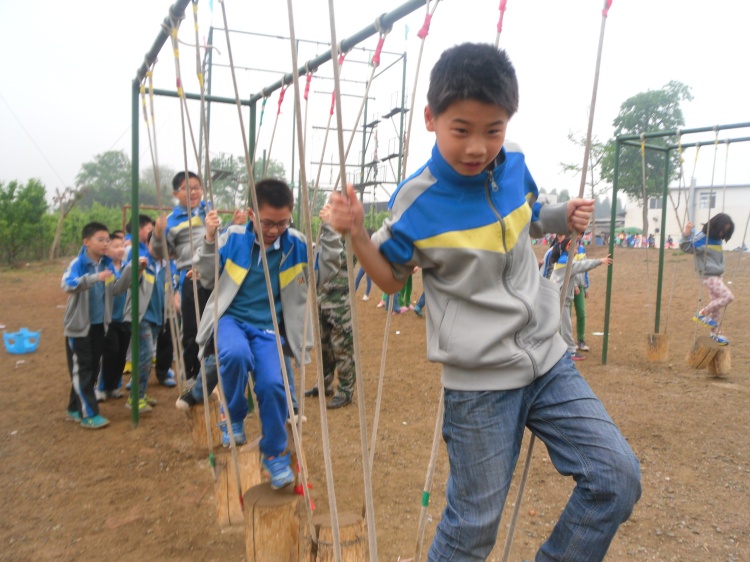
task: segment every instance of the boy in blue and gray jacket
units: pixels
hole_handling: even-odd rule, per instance
[[[602,560],[620,524],[629,516],[641,492],[639,464],[630,447],[574,365],[559,334],[560,315],[559,290],[540,274],[530,239],[546,232],[585,231],[593,209],[593,201],[576,199],[557,205],[538,205],[538,191],[521,153],[504,142],[509,120],[518,107],[518,87],[515,72],[505,53],[490,45],[462,44],[444,52],[432,71],[424,115],[427,128],[437,136],[431,159],[400,185],[390,201],[390,216],[370,242],[363,225],[363,208],[350,185],[348,199],[337,193],[332,196],[332,225],[341,232],[350,232],[355,253],[374,282],[388,293],[398,292],[415,265],[422,267],[427,306],[427,358],[442,364],[445,411],[442,430],[450,461],[445,510],[438,525],[428,558],[432,561],[485,560],[495,544],[502,511],[526,426],[545,443],[553,464],[561,474],[572,475],[578,485],[551,534],[536,554],[536,561],[568,560],[576,562]]]
[[[259,217],[251,215],[247,226],[231,225],[216,241],[220,220],[215,210],[207,213],[205,238],[194,259],[201,281],[207,288],[213,288],[216,254],[218,250],[219,280],[210,297],[200,324],[197,337],[201,356],[207,353],[207,345],[212,338],[219,361],[220,372],[235,441],[238,445],[245,442],[244,421],[249,409],[245,391],[248,381],[248,372],[252,372],[262,430],[259,446],[264,467],[270,474],[272,488],[277,489],[293,484],[294,476],[290,466],[290,455],[286,453],[287,435],[285,427],[288,411],[272,315],[276,317],[283,343],[290,350],[298,365],[309,362],[308,352],[312,347],[312,330],[308,330],[308,341],[303,343],[303,330],[306,314],[315,309],[315,303],[307,306],[309,276],[306,241],[301,233],[290,227],[294,201],[291,189],[282,180],[266,179],[256,184]],[[327,224],[323,224],[317,267],[317,289],[334,276],[340,265],[341,239]],[[268,265],[273,296],[272,303],[268,296],[258,234],[262,235]],[[223,426],[223,446],[230,446],[228,428]],[[214,315],[218,315],[218,332],[214,334]]]
[[[156,352],[157,339],[164,323],[166,284],[173,280],[166,276],[166,260],[160,260],[154,257],[152,253],[138,256],[142,271],[139,282],[139,312],[139,351],[138,362],[139,384],[139,399],[137,405],[139,412],[144,413],[151,411],[156,402],[148,397],[146,393],[149,378]],[[125,306],[124,318],[132,323],[132,289],[128,294]],[[128,397],[126,407],[132,410],[133,404],[132,397]]]
[[[62,287],[69,295],[63,321],[68,367],[72,382],[66,416],[66,420],[78,422],[85,428],[96,429],[106,427],[110,422],[99,413],[95,390],[106,332],[112,316],[113,297],[127,290],[130,283],[130,268],[126,266],[118,278],[115,273],[111,258],[105,256],[110,240],[107,226],[97,222],[90,222],[82,230],[83,245],[78,255],[68,266],[62,278]],[[110,291],[105,286],[114,282],[114,288]]]

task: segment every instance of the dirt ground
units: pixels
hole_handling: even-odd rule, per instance
[[[215,521],[214,486],[205,451],[193,449],[184,415],[173,407],[178,390],[151,386],[160,405],[134,429],[122,400],[108,400],[100,409],[113,423],[102,431],[87,431],[64,420],[69,387],[61,327],[65,299],[59,283],[66,261],[56,261],[0,272],[0,322],[13,332],[23,326],[43,332],[38,351],[23,356],[0,352],[0,373],[6,378],[0,398],[0,490],[0,560],[203,560],[244,561],[243,528],[220,529]],[[736,297],[723,324],[731,343],[732,372],[721,379],[687,367],[685,360],[697,327],[690,319],[698,306],[698,287],[690,257],[669,251],[665,264],[662,327],[669,336],[669,362],[660,364],[646,362],[646,334],[652,330],[657,263],[655,250],[616,250],[608,364],[601,365],[606,270],[592,271],[586,339],[592,348],[580,369],[632,445],[643,466],[643,496],[629,521],[622,526],[610,549],[607,560],[750,561],[750,443],[749,428],[750,354],[746,343],[750,334],[750,255],[727,254],[729,280]],[[429,458],[439,394],[439,367],[425,360],[425,322],[411,313],[393,317],[388,342],[387,364],[372,480],[380,561],[393,561],[414,556],[422,491]],[[531,560],[561,512],[574,483],[556,473],[542,444],[535,451],[510,560]],[[328,413],[338,511],[362,513],[363,475],[357,405]],[[367,303],[358,298],[368,429],[372,427],[385,320],[375,292]],[[317,512],[328,511],[317,401],[307,398],[304,442]],[[426,534],[427,549],[444,504],[447,458],[441,441]],[[500,560],[511,508],[506,507],[496,548],[489,560]],[[421,280],[416,276],[413,300],[421,294]],[[605,249],[590,249],[590,257],[603,257]],[[257,418],[248,424],[257,433]],[[508,504],[515,498],[515,479]]]

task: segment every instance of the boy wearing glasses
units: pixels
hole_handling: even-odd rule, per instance
[[[282,341],[301,366],[312,346],[310,328],[307,342],[302,342],[305,317],[313,307],[307,307],[309,273],[305,237],[290,226],[294,201],[291,189],[282,180],[266,179],[256,183],[259,217],[249,213],[250,221],[246,226],[232,225],[216,239],[220,222],[217,212],[212,210],[206,216],[205,238],[196,254],[195,265],[204,284],[211,289],[214,281],[215,252],[218,251],[219,278],[200,324],[197,337],[201,355],[208,353],[207,346],[211,338],[217,354],[235,444],[245,443],[244,421],[249,409],[245,391],[248,381],[248,372],[252,372],[262,430],[260,445],[263,465],[270,474],[272,488],[277,489],[293,484],[294,476],[290,466],[285,425],[288,412],[272,314],[276,316]],[[318,260],[317,286],[319,287],[333,276],[340,266],[341,241],[338,234],[324,223]],[[273,299],[269,299],[261,254],[265,250]],[[223,426],[223,445],[230,445],[227,428]],[[217,334],[213,334],[215,314],[219,317]]]
[[[543,206],[537,201],[538,189],[518,149],[505,142],[507,125],[518,108],[518,81],[507,54],[490,45],[465,43],[446,50],[432,69],[424,114],[427,130],[435,133],[436,143],[429,161],[398,187],[389,204],[390,216],[371,240],[363,226],[363,209],[350,185],[348,200],[336,192],[331,196],[332,224],[341,232],[350,232],[354,252],[373,281],[390,295],[401,289],[414,266],[422,266],[424,287],[430,313],[427,318],[427,359],[441,363],[445,410],[442,431],[450,463],[445,506],[427,558],[430,562],[486,560],[495,544],[503,508],[526,426],[545,444],[552,463],[561,474],[573,477],[576,484],[570,500],[536,557],[537,562],[563,561],[590,562],[602,560],[620,524],[628,519],[641,492],[639,463],[627,442],[575,366],[558,331],[560,320],[559,294],[552,283],[540,276],[529,238],[548,232],[584,232],[593,211],[592,200],[574,199],[558,205]]]
[[[124,267],[118,278],[115,273],[112,259],[106,256],[110,238],[107,226],[97,222],[90,222],[82,230],[83,245],[77,257],[71,261],[64,273],[61,284],[64,291],[69,294],[63,321],[67,360],[72,383],[66,417],[68,421],[78,422],[83,428],[98,429],[107,426],[110,422],[99,414],[98,404],[94,391],[104,344],[104,337],[112,317],[113,297],[126,291],[130,284],[130,264]],[[114,288],[110,291],[104,287],[114,282]]]
[[[211,291],[204,288],[190,272],[192,264],[193,253],[200,245],[205,233],[205,220],[208,209],[207,203],[203,200],[203,188],[201,180],[196,173],[180,171],[172,179],[173,195],[179,202],[168,216],[162,215],[156,222],[150,244],[153,256],[159,259],[173,258],[179,274],[180,300],[180,309],[182,317],[182,334],[183,354],[186,378],[190,379],[195,378],[201,368],[198,358],[198,346],[195,341],[197,331],[196,306],[202,315]],[[197,283],[198,300],[196,304],[192,283]],[[163,248],[163,235],[166,231],[167,249]]]

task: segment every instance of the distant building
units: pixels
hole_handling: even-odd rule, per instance
[[[741,247],[750,210],[750,184],[742,184],[722,186],[697,186],[694,181],[688,186],[670,186],[665,228],[666,235],[678,240],[681,235],[680,225],[690,220],[698,230],[712,216],[724,211],[731,216],[736,226],[732,239],[724,246],[728,251]],[[648,205],[649,233],[660,234],[661,230],[662,201],[661,197],[650,197]],[[624,226],[643,228],[642,207],[632,202],[628,205]],[[750,245],[750,241],[745,240],[745,245]]]

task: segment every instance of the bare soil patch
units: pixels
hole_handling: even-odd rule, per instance
[[[192,448],[184,415],[173,407],[178,391],[154,385],[150,388],[160,404],[134,429],[122,400],[109,400],[100,409],[113,423],[102,431],[87,431],[63,420],[69,387],[62,332],[65,297],[59,282],[67,261],[56,261],[0,272],[0,322],[13,332],[22,326],[43,331],[38,351],[24,356],[0,352],[0,372],[5,379],[0,397],[0,484],[3,514],[0,518],[0,560],[244,560],[244,530],[221,530],[216,523],[213,484],[206,452]],[[698,306],[699,287],[689,257],[670,251],[665,262],[662,325],[669,335],[669,361],[663,365],[646,362],[646,335],[652,328],[658,256],[654,250],[623,250],[616,250],[608,365],[601,365],[602,337],[591,334],[603,332],[606,273],[603,267],[592,272],[587,331],[591,351],[579,367],[633,447],[642,464],[644,493],[631,519],[619,530],[607,560],[750,561],[750,438],[748,434],[750,386],[750,322],[750,255],[727,254],[728,274],[736,297],[723,324],[731,342],[732,372],[719,380],[688,367],[684,360],[697,328],[690,320]],[[424,321],[410,313],[393,317],[389,334],[387,363],[373,477],[380,561],[412,557],[439,393],[439,367],[426,361]],[[561,512],[574,483],[556,474],[542,444],[535,451],[511,560],[531,560]],[[363,477],[357,406],[328,412],[338,510],[362,513]],[[374,289],[369,302],[358,301],[369,431],[372,425],[385,321]],[[304,442],[317,512],[328,512],[317,400],[307,399]],[[444,504],[447,459],[441,443],[427,528],[427,548]],[[497,546],[490,560],[499,560],[511,509],[506,506]],[[589,249],[590,258],[605,256],[604,248]],[[420,297],[421,280],[416,276],[413,299]],[[315,374],[314,364],[308,371],[308,389]],[[515,498],[515,483],[508,498]]]

